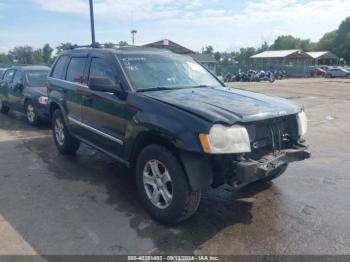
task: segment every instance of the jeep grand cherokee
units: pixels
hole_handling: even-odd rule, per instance
[[[196,210],[199,204],[202,190],[209,186],[217,187],[226,183],[237,189],[259,180],[271,180],[282,174],[290,162],[304,160],[310,156],[302,142],[307,129],[307,121],[303,108],[280,98],[271,97],[260,94],[226,87],[214,76],[189,56],[176,54],[166,50],[135,47],[121,47],[116,49],[96,48],[81,48],[65,51],[58,56],[53,66],[48,80],[49,100],[54,140],[59,152],[65,155],[76,153],[81,142],[85,143],[115,159],[134,170],[140,200],[151,215],[162,223],[175,224],[190,217]]]

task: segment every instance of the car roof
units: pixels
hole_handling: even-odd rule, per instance
[[[13,66],[10,68],[8,69],[18,69],[26,71],[41,70],[49,70],[51,69],[47,66],[37,65],[24,65],[22,66]]]
[[[70,49],[62,51],[59,55],[81,54],[84,53],[91,53],[122,54],[138,54],[143,53],[164,54],[174,54],[170,50],[159,48],[146,47],[130,46],[124,46],[126,47],[110,48],[93,48],[89,47]]]

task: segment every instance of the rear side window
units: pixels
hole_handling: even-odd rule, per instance
[[[60,57],[59,57],[54,68],[52,75],[51,75],[53,78],[64,79],[64,71],[65,67],[68,57],[66,56],[62,56]]]
[[[72,82],[82,84],[86,84],[86,79],[84,76],[85,67],[87,63],[88,59],[79,57],[80,58],[75,58],[73,57],[70,62],[68,67],[67,72],[66,80]]]
[[[14,70],[9,70],[7,71],[6,72],[4,76],[4,80],[10,83],[10,81],[11,83],[15,72]]]
[[[90,70],[89,74],[89,78],[95,77],[96,78],[107,78],[114,82],[116,81],[116,76],[111,66],[108,65],[104,60],[105,59],[97,58],[93,58],[91,62]]]

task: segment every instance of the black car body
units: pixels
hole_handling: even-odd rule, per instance
[[[27,117],[28,122],[33,125],[37,124],[41,120],[49,120],[48,102],[46,82],[50,68],[45,66],[17,66],[9,68],[5,72],[3,78],[0,83],[0,110],[6,113],[10,109],[25,113]]]
[[[137,184],[141,200],[153,217],[165,223],[177,223],[192,215],[198,206],[201,191],[208,186],[216,187],[226,183],[238,189],[256,180],[270,180],[282,174],[290,162],[306,159],[310,156],[305,146],[301,144],[302,136],[306,131],[306,120],[303,108],[283,99],[226,87],[209,72],[189,57],[175,54],[169,51],[148,48],[125,47],[116,49],[90,48],[70,50],[60,54],[54,64],[48,80],[49,100],[53,126],[54,139],[60,152],[64,154],[75,153],[81,141],[103,152],[135,170]]]

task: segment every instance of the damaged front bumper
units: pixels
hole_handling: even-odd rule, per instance
[[[263,156],[261,159],[257,160],[243,158],[235,164],[235,175],[233,176],[230,184],[237,189],[256,181],[274,176],[277,176],[285,171],[289,163],[297,161],[301,161],[310,158],[311,153],[307,151],[307,147],[300,144],[294,147],[296,148],[282,150]]]

